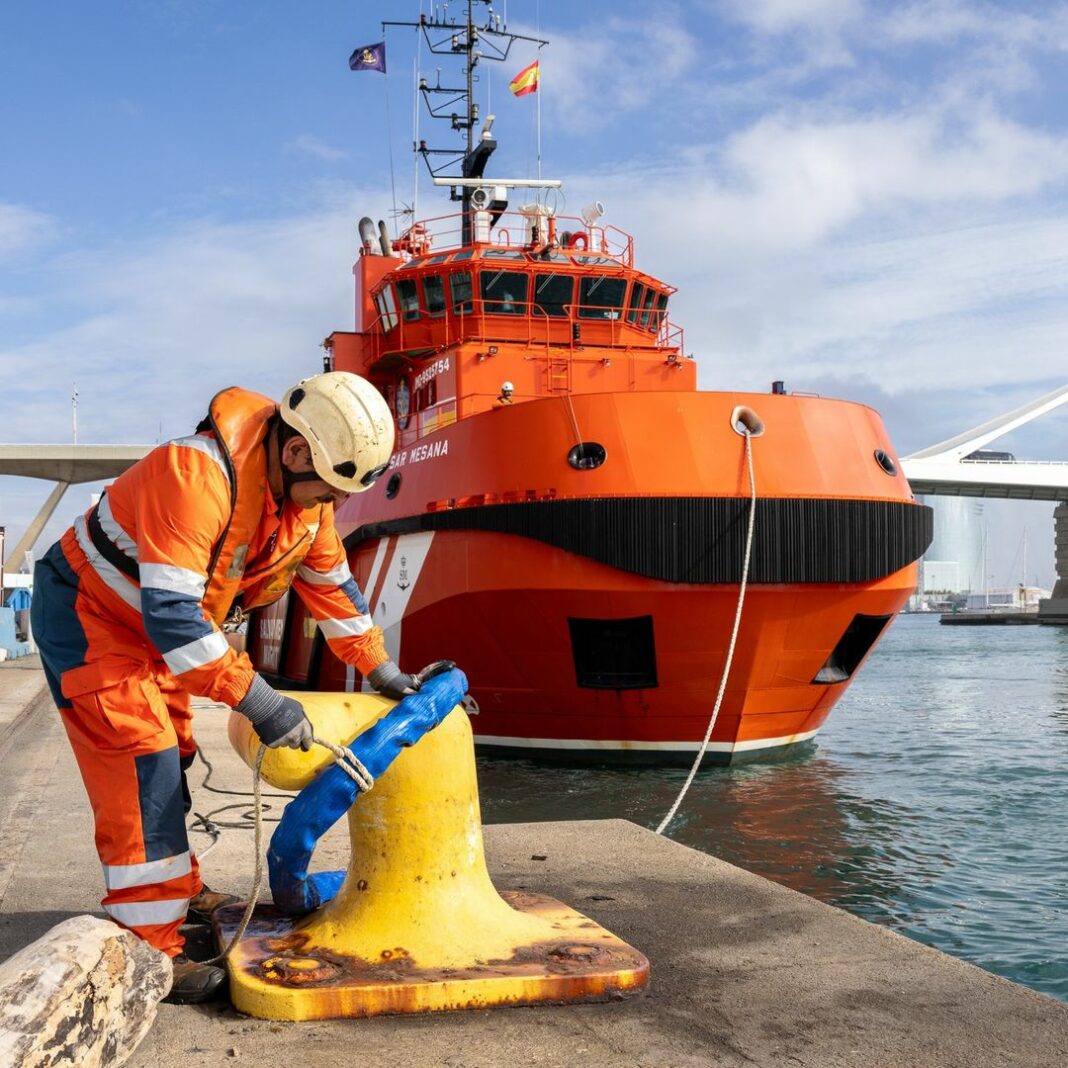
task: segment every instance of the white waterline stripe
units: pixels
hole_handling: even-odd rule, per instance
[[[700,741],[651,741],[511,738],[506,736],[475,735],[474,742],[479,745],[534,749],[634,751],[665,751],[696,752],[700,747]],[[724,742],[709,742],[708,750],[720,752],[742,752],[803,742],[818,734],[818,729],[790,735],[761,739],[752,739],[734,743]]]

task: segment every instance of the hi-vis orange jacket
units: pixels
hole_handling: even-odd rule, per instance
[[[129,669],[130,638],[143,634],[187,692],[234,706],[247,694],[254,672],[249,658],[232,650],[219,628],[239,594],[244,609],[272,603],[292,585],[312,613],[335,654],[365,675],[387,659],[381,630],[369,618],[367,605],[349,571],[346,555],[334,525],[332,503],[304,510],[287,500],[279,510],[268,487],[265,436],[278,406],[266,397],[234,387],[217,394],[197,434],[160,445],[111,484],[97,506],[78,519],[62,540],[63,553],[79,577],[79,611],[114,620],[114,649],[91,649],[83,665],[63,674],[62,689],[68,698],[115,684]]]

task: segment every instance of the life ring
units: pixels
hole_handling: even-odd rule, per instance
[[[588,247],[588,238],[586,234],[582,232],[576,232],[570,236],[567,246],[570,249],[574,249],[580,251],[586,251]]]

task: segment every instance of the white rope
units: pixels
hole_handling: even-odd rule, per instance
[[[267,746],[260,743],[253,772],[253,788],[255,819],[254,832],[255,866],[253,889],[240,923],[226,947],[216,956],[198,963],[213,965],[224,961],[245,933],[258,901],[262,889],[263,875],[261,769]],[[335,762],[356,784],[359,792],[368,792],[374,787],[374,780],[368,770],[350,750],[314,735],[313,742],[330,751],[334,757]]]
[[[746,592],[755,524],[756,502],[756,491],[752,456],[751,433],[746,427],[742,432],[744,436],[750,489],[750,503],[748,527],[743,566],[734,623],[720,684],[711,716],[702,743],[686,780],[670,810],[656,829],[656,834],[662,835],[676,814],[694,779],[702,761],[717,720],[729,675],[735,650]]]

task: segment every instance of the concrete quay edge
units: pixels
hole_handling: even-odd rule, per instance
[[[127,1064],[132,1068],[194,1068],[233,1064],[295,1063],[307,1068],[409,1064],[458,1068],[609,1066],[680,1068],[713,1065],[791,1065],[824,1068],[1059,1066],[1068,1063],[1068,1006],[622,820],[488,826],[485,830],[488,863],[498,889],[524,888],[552,895],[582,911],[644,952],[651,962],[651,983],[644,993],[618,1003],[487,1010],[420,1016],[282,1024],[245,1018],[228,1007],[161,1007],[153,1029]],[[5,784],[0,841],[0,960],[71,915],[100,912],[101,881],[85,793],[48,694],[36,686],[0,753],[0,776]],[[227,745],[225,709],[208,705],[197,710],[198,737],[214,768],[209,786],[244,792],[250,788],[249,772]],[[252,887],[252,834],[225,828],[218,844],[201,859],[206,879],[213,887],[247,895]],[[217,822],[239,819],[248,801],[204,789],[204,764],[193,768],[194,811],[207,812],[232,803],[240,807],[216,814]],[[345,867],[349,842],[343,820],[319,845],[316,868]],[[0,703],[13,690],[11,664],[0,666]],[[209,839],[198,833],[194,845],[203,855]]]

